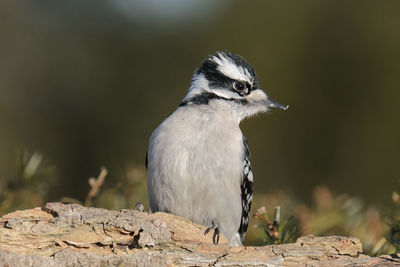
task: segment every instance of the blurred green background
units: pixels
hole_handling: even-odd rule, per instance
[[[278,189],[288,193],[291,198],[310,203],[315,185],[324,184],[337,193],[359,196],[368,203],[384,206],[390,203],[392,191],[399,187],[400,169],[400,129],[398,105],[400,98],[400,1],[275,1],[187,0],[94,1],[80,0],[58,1],[10,1],[0,1],[0,193],[4,212],[17,208],[33,206],[44,201],[55,201],[64,196],[84,200],[89,189],[88,178],[98,174],[100,165],[107,166],[109,173],[104,188],[118,188],[133,200],[117,205],[107,204],[115,200],[115,193],[105,198],[103,206],[131,208],[137,199],[146,199],[144,161],[149,137],[155,127],[178,106],[188,89],[193,71],[206,56],[218,50],[228,50],[243,56],[253,65],[258,74],[261,87],[274,99],[291,106],[287,112],[275,112],[247,120],[240,125],[251,148],[256,194],[262,194]],[[20,187],[32,177],[27,170],[17,166],[37,165],[33,159],[42,164],[42,173],[32,172],[36,177],[29,194]],[[15,198],[25,197],[17,206]]]

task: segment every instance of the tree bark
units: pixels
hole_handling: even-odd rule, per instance
[[[372,257],[362,254],[362,246],[357,238],[335,236],[325,237],[304,236],[298,239],[296,243],[291,244],[254,247],[229,247],[225,238],[221,236],[219,245],[212,245],[212,233],[204,235],[205,227],[180,217],[164,213],[151,214],[133,210],[112,211],[98,208],[86,208],[76,204],[48,203],[45,207],[13,212],[0,218],[0,265],[5,266],[165,266],[355,266],[400,266],[400,259],[394,255],[390,256]]]

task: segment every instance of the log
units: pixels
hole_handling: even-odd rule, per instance
[[[48,203],[44,207],[12,212],[0,218],[0,266],[7,266],[198,266],[396,266],[400,264],[400,259],[395,255],[372,257],[362,254],[362,246],[357,238],[336,236],[316,237],[311,235],[299,238],[296,243],[282,245],[235,247],[228,246],[226,238],[221,236],[219,245],[212,244],[212,233],[204,235],[206,227],[177,216],[160,212],[150,213],[133,210],[114,211],[97,208],[88,208],[75,204]]]

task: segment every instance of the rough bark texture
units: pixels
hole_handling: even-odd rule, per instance
[[[219,245],[212,245],[212,233],[204,235],[205,227],[173,215],[162,213],[149,214],[132,210],[112,211],[95,208],[87,208],[74,204],[48,203],[45,207],[13,212],[0,218],[0,266],[150,266],[307,266],[393,266],[400,265],[400,259],[396,256],[370,257],[362,254],[362,248],[359,239],[335,236],[327,237],[306,236],[298,239],[296,243],[290,244],[259,247],[229,247],[225,238],[221,236]]]

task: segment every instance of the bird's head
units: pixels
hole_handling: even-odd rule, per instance
[[[188,93],[182,102],[181,106],[196,104],[210,104],[216,101],[221,101],[216,103],[225,103],[237,113],[239,120],[257,113],[268,111],[273,108],[277,109],[286,110],[288,106],[283,105],[269,98],[259,86],[257,76],[251,65],[242,57],[229,52],[218,52],[204,60],[195,72],[193,76],[192,82]]]

